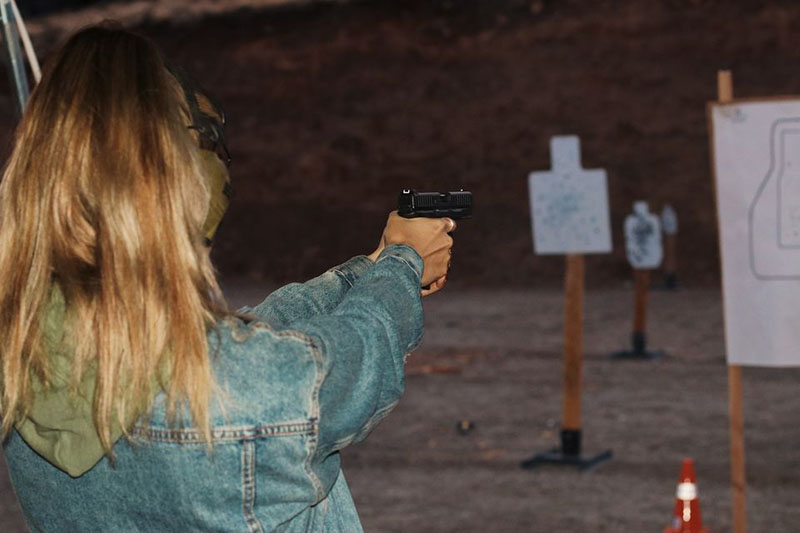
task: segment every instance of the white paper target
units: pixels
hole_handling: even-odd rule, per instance
[[[727,356],[729,364],[768,366],[800,366],[800,226],[800,98],[713,105],[711,111],[714,161],[721,246]]]
[[[624,227],[627,259],[634,269],[653,269],[659,267],[663,259],[663,249],[659,217],[649,212],[647,202],[640,201],[634,203],[634,212],[626,217]]]
[[[532,172],[529,176],[529,192],[532,215],[535,253],[539,255],[580,253],[585,254],[608,253],[612,250],[606,172],[602,169],[582,169],[580,158],[580,142],[578,136],[554,136],[550,142],[552,170]]]
[[[678,220],[676,210],[670,205],[668,204],[664,206],[661,215],[661,223],[664,234],[669,235],[676,235],[678,232]]]

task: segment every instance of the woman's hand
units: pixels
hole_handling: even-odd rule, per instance
[[[450,258],[453,240],[449,233],[456,229],[456,222],[449,218],[415,218],[407,219],[399,216],[395,210],[389,216],[378,248],[368,257],[374,262],[384,248],[392,244],[406,244],[414,248],[422,258],[424,263],[421,286],[427,288],[421,292],[423,296],[435,293],[445,287],[447,271],[450,265]]]
[[[447,280],[447,274],[432,283],[428,287],[421,290],[421,296],[425,297],[430,295],[444,288]]]

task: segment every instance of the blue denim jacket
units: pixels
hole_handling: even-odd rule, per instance
[[[255,307],[242,310],[259,319],[248,323],[235,318],[225,319],[208,337],[219,391],[211,405],[213,448],[211,453],[195,428],[176,428],[167,424],[163,396],[156,397],[152,414],[132,427],[133,443],[122,438],[115,446],[115,463],[105,458],[84,475],[74,479],[35,454],[16,431],[3,443],[11,478],[31,531],[331,531],[354,532],[363,530],[340,466],[339,450],[364,438],[398,401],[404,389],[404,358],[421,341],[423,321],[419,289],[423,261],[411,247],[393,244],[381,254],[375,264],[361,255],[304,284],[290,284],[276,291]]]

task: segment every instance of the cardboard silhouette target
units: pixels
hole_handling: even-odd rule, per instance
[[[615,359],[656,359],[664,354],[660,351],[651,351],[647,349],[647,339],[646,332],[648,297],[650,282],[650,271],[656,268],[661,264],[663,257],[662,232],[659,216],[649,212],[648,203],[644,201],[638,201],[633,203],[633,212],[626,217],[624,224],[625,241],[627,258],[634,271],[634,299],[633,330],[631,338],[632,346],[631,350],[623,350],[612,353],[611,357]]]
[[[664,235],[670,236],[677,235],[679,226],[677,214],[674,208],[670,204],[666,204],[662,210],[661,217],[661,224]]]
[[[539,255],[556,254],[585,254],[608,253],[612,250],[606,171],[602,169],[582,169],[580,155],[580,142],[578,136],[555,136],[550,139],[551,170],[532,172],[529,176],[529,191],[532,214],[535,253]]]
[[[584,470],[611,458],[613,454],[608,450],[593,456],[583,456],[582,450],[581,407],[583,340],[583,308],[585,277],[585,254],[610,252],[611,241],[606,172],[600,169],[585,170],[581,167],[579,138],[575,136],[557,136],[550,139],[551,171],[531,172],[528,178],[533,225],[535,253],[540,254],[566,254],[564,318],[564,341],[563,402],[560,446],[535,455],[519,464],[523,469],[532,469],[544,464],[572,466]]]
[[[800,329],[796,326],[800,317],[800,179],[800,98],[711,104],[710,113],[721,248],[728,362],[733,365],[800,366]]]
[[[643,201],[636,201],[633,207],[633,213],[626,217],[624,225],[626,252],[629,263],[635,269],[643,269],[647,270],[659,267],[663,259],[663,249],[659,216],[649,212],[648,203]]]

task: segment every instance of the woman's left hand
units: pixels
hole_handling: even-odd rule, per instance
[[[421,290],[421,296],[425,297],[435,293],[444,288],[447,280],[447,275],[440,278],[432,283],[426,288]]]

